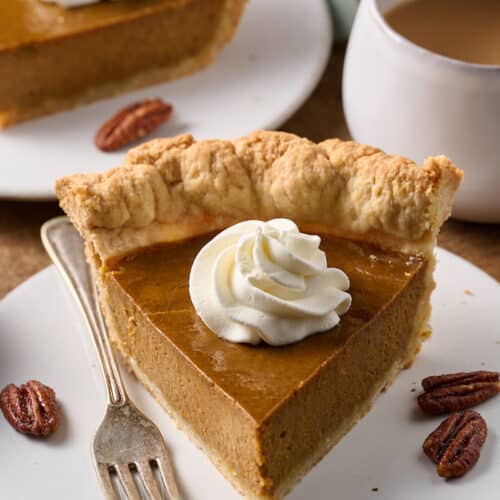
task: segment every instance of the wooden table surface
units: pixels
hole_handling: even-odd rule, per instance
[[[44,251],[39,239],[39,228],[44,221],[61,213],[55,202],[22,202],[0,201],[0,271],[2,275],[0,282],[0,298],[29,277],[49,264],[49,260]],[[283,125],[283,130],[295,133],[317,141],[332,137],[347,139],[349,135],[343,114],[341,102],[341,75],[343,55],[343,47],[336,47],[323,77],[313,94],[288,122]],[[449,221],[444,226],[439,239],[440,246],[460,255],[500,280],[500,225],[486,225]]]

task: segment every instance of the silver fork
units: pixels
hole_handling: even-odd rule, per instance
[[[80,305],[97,351],[107,391],[108,405],[103,421],[97,430],[93,442],[93,458],[100,484],[105,496],[109,499],[120,498],[111,475],[115,472],[128,498],[132,500],[140,500],[141,494],[132,471],[136,471],[140,477],[143,485],[150,497],[155,500],[162,498],[160,485],[157,481],[152,466],[156,465],[171,500],[179,500],[180,498],[173,470],[163,438],[159,430],[129,399],[124,387],[110,344],[106,328],[98,302],[96,287],[85,259],[82,239],[66,217],[59,217],[48,221],[41,227],[41,238],[46,250],[65,280]]]

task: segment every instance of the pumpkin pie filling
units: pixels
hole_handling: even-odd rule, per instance
[[[348,421],[350,426],[367,411],[373,398],[385,385],[389,373],[395,373],[416,353],[420,332],[406,328],[425,294],[425,259],[380,250],[374,246],[322,234],[321,248],[326,252],[328,263],[344,270],[351,279],[352,305],[337,327],[327,332],[314,335],[298,343],[280,347],[233,344],[217,337],[198,318],[189,298],[188,278],[192,263],[197,253],[214,235],[205,235],[179,242],[161,245],[123,259],[106,272],[103,279],[110,314],[115,325],[112,339],[137,374],[157,397],[175,418],[225,471],[227,476],[236,475],[247,483],[246,487],[266,497],[281,491],[292,471],[320,458],[318,448],[323,453],[348,430],[343,423]]]

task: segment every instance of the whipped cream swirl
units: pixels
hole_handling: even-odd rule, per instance
[[[196,311],[207,327],[219,336],[231,342],[258,344],[261,340],[275,346],[297,342],[312,334],[328,330],[336,326],[340,320],[339,316],[347,311],[351,304],[351,297],[346,291],[349,287],[349,279],[343,271],[328,267],[325,253],[319,249],[321,237],[301,233],[295,223],[287,219],[274,219],[267,222],[252,220],[239,223],[221,232],[201,249],[193,263],[189,280],[189,292]]]

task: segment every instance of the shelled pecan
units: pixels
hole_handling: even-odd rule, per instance
[[[426,413],[434,415],[444,414],[462,410],[475,406],[500,393],[499,372],[483,371],[476,371],[474,372],[465,372],[428,377],[422,380],[422,386],[425,392],[418,396],[418,403],[421,409]]]
[[[158,98],[144,100],[133,104],[126,107],[114,115],[103,124],[97,132],[94,140],[96,147],[103,151],[108,152],[117,150],[138,139],[150,133],[161,124],[168,120],[172,113],[173,109],[172,105]]]
[[[0,394],[0,407],[5,417],[16,430],[22,433],[40,436],[46,436],[54,432],[58,426],[60,415],[60,410],[53,389],[35,380],[30,380],[19,387],[13,384],[7,385]]]
[[[453,478],[463,476],[476,464],[480,456],[480,450],[487,437],[487,426],[480,414],[472,410],[467,410],[461,413],[455,413],[442,422],[425,440],[423,447],[424,453],[437,464],[437,472],[440,477]]]

